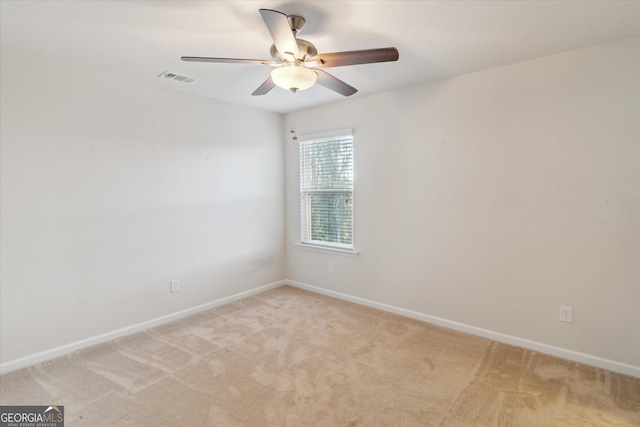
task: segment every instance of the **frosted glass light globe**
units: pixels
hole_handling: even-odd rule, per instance
[[[278,86],[288,90],[295,91],[308,89],[314,85],[318,76],[313,70],[296,65],[286,65],[275,69],[271,73],[271,77],[274,83]]]

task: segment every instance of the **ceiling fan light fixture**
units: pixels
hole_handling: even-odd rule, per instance
[[[313,70],[297,65],[287,65],[274,69],[271,73],[271,78],[276,85],[280,87],[294,92],[307,89],[311,87],[316,83],[317,75]]]

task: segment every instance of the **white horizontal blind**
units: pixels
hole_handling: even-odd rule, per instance
[[[350,131],[346,134],[302,141],[300,145],[301,239],[302,243],[330,246],[345,249],[353,249],[353,138]]]

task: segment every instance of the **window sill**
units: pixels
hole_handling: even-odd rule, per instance
[[[358,251],[345,249],[341,249],[324,246],[315,245],[299,243],[294,244],[294,246],[299,249],[315,252],[327,253],[332,254],[355,258],[358,257],[359,253]]]

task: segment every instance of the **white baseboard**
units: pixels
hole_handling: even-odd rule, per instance
[[[110,340],[129,335],[172,321],[203,311],[219,306],[284,285],[286,281],[282,280],[262,286],[187,309],[130,326],[89,338],[40,352],[0,364],[0,374],[4,374],[19,369],[39,363],[57,358],[81,349]]]
[[[526,348],[546,354],[596,367],[640,378],[640,367],[580,352],[493,331],[417,312],[369,300],[291,280],[285,280],[285,284],[316,293],[352,302],[432,324],[468,333],[511,345]]]

